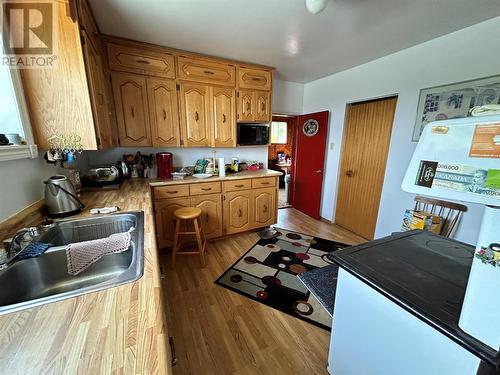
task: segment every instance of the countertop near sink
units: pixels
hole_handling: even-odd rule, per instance
[[[118,205],[122,211],[143,210],[145,214],[144,253],[144,276],[136,282],[10,314],[0,316],[0,373],[18,374],[61,373],[109,374],[113,372],[129,374],[149,373],[170,374],[170,351],[161,290],[159,264],[156,248],[153,217],[150,197],[149,180],[127,180],[119,190],[83,193],[82,198],[87,208],[83,215],[88,215],[88,208]],[[1,287],[15,288],[15,285],[2,285]]]
[[[279,176],[283,174],[282,172],[274,171],[275,170],[261,169],[263,170],[249,171],[243,171],[236,173],[226,173],[225,177],[214,176],[206,178],[197,178],[189,176],[181,180],[165,179],[155,179],[149,180],[151,186],[160,186],[177,184],[196,183],[210,182],[230,180],[248,179],[253,178],[270,177]]]

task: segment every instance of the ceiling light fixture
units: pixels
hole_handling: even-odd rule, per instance
[[[308,11],[312,14],[317,14],[323,11],[326,7],[328,0],[306,0],[306,7]]]

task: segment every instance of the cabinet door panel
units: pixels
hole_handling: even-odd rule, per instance
[[[254,206],[253,217],[253,227],[256,228],[268,226],[274,224],[276,221],[276,188],[261,188],[252,190],[252,197]]]
[[[238,98],[238,122],[252,122],[254,119],[254,113],[253,109],[254,105],[254,98],[253,91],[249,90],[240,90]]]
[[[149,119],[147,109],[148,108],[147,99],[146,81],[145,77],[139,75],[118,73],[114,72],[112,75],[113,90],[115,101],[120,142],[121,146],[152,146]]]
[[[160,201],[154,203],[155,214],[156,232],[158,248],[172,247],[175,227],[175,219],[173,213],[179,208],[188,207],[190,203],[189,196],[184,198],[179,198],[167,199]]]
[[[223,202],[225,228],[226,234],[236,233],[246,231],[252,228],[252,207],[251,190],[246,191],[239,191],[226,193],[224,203]]]
[[[180,91],[181,113],[181,129],[182,137],[185,146],[200,147],[207,147],[211,146],[211,123],[208,116],[209,110],[209,90],[208,86],[197,84],[181,84]]]
[[[248,68],[242,67],[238,67],[238,82],[240,88],[250,89],[271,90],[271,77],[272,75],[270,71],[259,69]]]
[[[235,92],[233,89],[216,87],[211,88],[212,96],[211,94],[212,102],[212,118],[214,122],[214,147],[236,147],[236,124],[235,101]]]
[[[147,83],[149,113],[151,124],[152,137],[153,147],[180,146],[178,115],[178,110],[176,86],[174,81],[169,80],[148,78]]]
[[[202,211],[201,221],[203,230],[207,238],[214,238],[222,236],[222,211],[221,194],[210,194],[210,195],[191,197],[191,206],[200,208]]]
[[[254,104],[255,102],[254,120],[258,122],[271,122],[271,96],[270,92],[259,91],[255,91],[254,96],[255,94]]]
[[[97,145],[99,149],[104,149],[113,147],[112,131],[111,126],[111,122],[109,114],[110,110],[106,98],[106,92],[104,70],[101,57],[98,51],[91,42],[86,32],[82,30],[82,49],[84,57],[88,86],[92,109],[93,119],[97,137]]]

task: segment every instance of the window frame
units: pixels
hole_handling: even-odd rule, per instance
[[[288,121],[280,119],[281,120],[275,120],[273,119],[270,124],[271,128],[270,144],[273,145],[284,145],[288,144],[288,128],[289,124]],[[272,137],[273,123],[284,123],[286,126],[286,142],[272,142]]]
[[[38,157],[38,150],[34,140],[27,104],[25,98],[20,74],[18,69],[8,69],[15,97],[21,125],[26,145],[22,145],[0,146],[0,162],[5,161],[30,158],[30,159],[34,159]],[[3,55],[3,47],[1,47],[2,57]]]

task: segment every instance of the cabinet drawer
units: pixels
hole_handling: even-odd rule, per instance
[[[155,187],[153,189],[153,196],[155,200],[160,199],[172,198],[176,197],[189,196],[189,185],[184,184],[182,185],[174,185]]]
[[[224,192],[237,191],[242,190],[246,190],[251,189],[252,184],[250,179],[244,179],[246,180],[225,181],[223,183]]]
[[[258,69],[253,69],[249,68],[239,67],[238,70],[238,80],[239,88],[248,89],[271,90],[271,72],[269,71]]]
[[[179,79],[199,82],[208,83],[213,83],[231,86],[235,86],[235,67],[228,64],[220,63],[185,57],[186,56],[178,56],[177,72],[177,76]]]
[[[108,56],[110,69],[149,75],[153,75],[166,78],[175,78],[175,73],[174,56],[169,54],[123,46],[117,44],[109,43],[107,46]]]
[[[269,187],[274,187],[276,184],[276,178],[274,177],[266,177],[264,178],[258,178],[252,179],[252,188]]]
[[[220,193],[221,191],[221,186],[219,182],[211,182],[207,183],[202,183],[190,184],[190,195],[200,195],[216,193]]]

